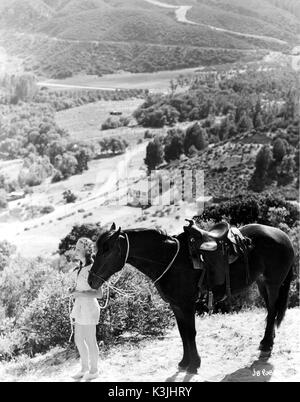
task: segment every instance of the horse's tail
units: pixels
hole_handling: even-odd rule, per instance
[[[291,267],[289,271],[285,280],[281,286],[279,292],[279,296],[277,300],[277,308],[276,323],[277,327],[279,327],[284,318],[288,305],[289,295],[290,285],[294,277],[293,271],[293,267]]]

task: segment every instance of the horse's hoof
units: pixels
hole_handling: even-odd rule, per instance
[[[198,369],[196,368],[190,367],[192,368],[187,368],[187,373],[193,375],[199,374],[198,373]]]
[[[260,352],[259,359],[262,360],[266,360],[270,358],[272,353],[272,349],[270,350],[261,350]]]
[[[178,369],[181,371],[185,371],[188,367],[189,366],[189,362],[187,362],[184,360],[182,360],[178,365]]]

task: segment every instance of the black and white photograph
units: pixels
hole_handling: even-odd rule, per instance
[[[198,395],[198,383],[300,382],[299,242],[300,238],[299,157],[300,119],[300,0],[0,0],[0,383],[96,383],[101,396],[107,399],[191,399]]]

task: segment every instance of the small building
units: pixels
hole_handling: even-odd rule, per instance
[[[146,178],[132,185],[129,189],[127,194],[128,204],[130,206],[138,207],[147,206],[151,206],[151,200],[152,200],[159,195],[159,186],[155,183],[152,182]]]

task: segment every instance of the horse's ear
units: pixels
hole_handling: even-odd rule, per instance
[[[115,241],[119,238],[121,231],[121,227],[119,227],[118,231],[117,231],[111,236],[111,240],[114,242]]]
[[[115,223],[113,223],[110,229],[111,231],[116,230],[116,226]]]

